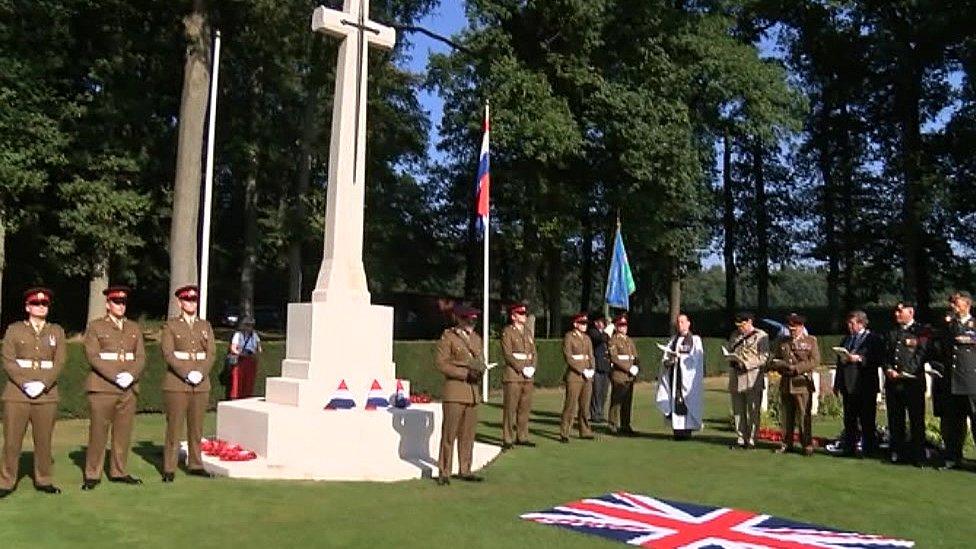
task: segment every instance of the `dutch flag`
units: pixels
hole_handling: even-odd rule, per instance
[[[483,129],[483,137],[480,151],[478,171],[476,183],[476,206],[477,220],[479,227],[487,231],[487,226],[486,222],[489,214],[490,198],[490,171],[489,136],[490,132],[489,113],[489,107],[486,103],[485,110],[485,115]]]
[[[389,407],[389,400],[383,395],[382,388],[375,378],[368,393],[365,406],[366,410],[375,410],[378,408],[384,408]]]
[[[330,400],[324,409],[327,410],[336,410],[351,409],[355,407],[355,403],[344,379],[342,379],[337,389],[332,395]]]
[[[398,408],[405,408],[410,406],[410,401],[409,397],[406,393],[405,389],[403,385],[402,380],[397,379],[396,384],[396,390],[394,396],[394,405]]]

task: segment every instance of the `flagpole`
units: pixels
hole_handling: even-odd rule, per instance
[[[219,30],[215,32],[212,73],[209,106],[208,139],[205,176],[201,254],[199,289],[199,316],[202,320],[207,318],[208,290],[211,230],[212,191],[213,179],[215,127],[221,37]]]
[[[490,201],[489,208],[483,220],[484,229],[483,246],[483,272],[482,327],[483,357],[487,365],[488,362],[488,346],[490,311],[489,310],[489,248],[490,228]],[[482,401],[488,402],[489,378],[489,370],[486,370],[482,380]],[[485,124],[489,125],[489,104],[486,99],[485,112]]]

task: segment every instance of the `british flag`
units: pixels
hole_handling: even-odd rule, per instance
[[[866,548],[879,549],[912,547],[915,542],[867,534],[838,530],[740,510],[677,502],[623,492],[615,492],[604,496],[576,501],[543,511],[524,514],[521,519],[570,529],[579,532],[601,536],[641,547],[677,549],[733,548],[737,549],[768,548],[828,548],[835,549]]]

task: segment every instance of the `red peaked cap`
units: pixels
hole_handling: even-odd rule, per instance
[[[25,303],[32,300],[43,300],[52,301],[54,295],[52,290],[47,287],[32,287],[26,290],[23,295]]]
[[[574,315],[572,319],[573,324],[582,323],[588,323],[588,315],[582,312]]]
[[[112,285],[103,290],[103,295],[110,299],[113,298],[127,298],[131,291],[130,287],[123,285]]]
[[[175,290],[174,294],[177,298],[182,299],[198,297],[199,295],[199,289],[197,285],[192,284],[190,285],[183,286]]]
[[[618,315],[613,321],[614,325],[619,326],[627,326],[628,324],[628,319],[626,315]]]
[[[513,303],[508,306],[508,311],[509,315],[516,314],[525,314],[527,311],[527,306],[521,303]]]
[[[458,318],[475,318],[480,315],[480,311],[475,308],[461,304],[456,304],[453,309],[453,314]]]

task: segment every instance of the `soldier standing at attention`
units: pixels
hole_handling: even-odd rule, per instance
[[[601,313],[595,312],[590,315],[590,323],[587,333],[593,348],[596,368],[593,380],[593,388],[590,407],[590,424],[606,423],[606,418],[605,412],[606,408],[607,393],[611,383],[610,379],[612,371],[609,355],[609,346],[610,336],[607,327],[607,318]]]
[[[202,436],[204,415],[208,404],[211,385],[209,376],[214,360],[215,344],[213,331],[208,321],[197,317],[199,291],[197,285],[186,285],[173,292],[180,305],[181,315],[168,320],[163,327],[161,338],[161,349],[167,368],[163,382],[164,402],[167,424],[164,447],[163,482],[173,482],[178,461],[179,444],[182,425],[185,421],[188,443],[187,470],[190,475],[206,477],[212,476],[203,468],[200,444]]]
[[[19,474],[19,460],[28,422],[32,428],[34,448],[34,485],[36,490],[50,494],[58,494],[62,491],[52,484],[52,440],[58,405],[58,378],[66,359],[65,333],[59,325],[46,321],[53,293],[49,288],[35,287],[24,292],[25,308],[28,319],[9,325],[3,340],[3,363],[8,379],[2,395],[3,405],[3,428],[4,434],[3,461],[0,465],[0,498],[8,496],[15,488]]]
[[[505,370],[503,376],[503,451],[512,448],[513,438],[517,445],[534,447],[535,443],[529,441],[528,425],[534,387],[533,378],[536,368],[537,359],[535,342],[533,336],[526,327],[527,309],[524,304],[514,304],[508,307],[510,323],[504,329],[501,336],[501,347],[505,362]]]
[[[639,369],[639,359],[636,347],[632,339],[628,335],[628,320],[626,316],[620,314],[614,321],[615,332],[610,341],[609,347],[610,359],[613,369],[611,376],[612,385],[611,392],[611,401],[609,413],[609,427],[612,434],[634,435],[635,431],[631,428],[631,417],[633,389]]]
[[[885,399],[891,443],[890,462],[895,463],[909,463],[920,467],[924,462],[926,377],[924,366],[931,336],[929,329],[914,321],[914,305],[905,301],[897,303],[894,313],[896,325],[888,334],[885,359],[882,366],[885,377]],[[906,440],[906,411],[909,424],[909,439]]]
[[[770,366],[782,374],[780,385],[781,408],[783,416],[782,444],[774,452],[785,453],[791,449],[794,435],[794,427],[798,426],[804,456],[811,456],[814,451],[812,438],[811,397],[814,387],[811,375],[815,368],[820,362],[820,355],[816,337],[804,334],[805,317],[792,312],[786,319],[789,334],[777,341]]]
[[[474,330],[479,311],[459,304],[453,310],[456,326],[445,330],[436,346],[434,363],[445,378],[442,393],[443,419],[438,464],[439,471],[437,485],[446,485],[450,483],[455,442],[457,447],[460,480],[479,483],[484,478],[472,474],[473,448],[477,423],[477,405],[481,402],[480,384],[486,368],[482,355],[482,340]]]
[[[976,427],[976,321],[971,314],[972,299],[969,293],[959,292],[952,295],[949,303],[952,310],[942,341],[943,374],[947,388],[942,419],[943,423],[942,431],[946,447],[946,454],[943,469],[953,469],[960,466],[962,459],[963,446],[967,433],[967,419],[971,420]]]
[[[85,353],[91,368],[86,384],[90,409],[90,426],[82,490],[93,490],[101,480],[109,428],[113,429],[108,481],[127,484],[142,484],[141,480],[127,474],[127,462],[139,388],[139,381],[145,365],[146,358],[142,333],[138,324],[126,318],[127,299],[131,289],[125,286],[113,285],[102,292],[106,297],[106,316],[89,322],[84,339]]]
[[[595,362],[592,343],[586,332],[588,322],[586,313],[579,313],[573,316],[573,328],[566,333],[563,343],[564,358],[568,367],[564,375],[565,389],[564,403],[561,417],[560,442],[569,443],[568,435],[578,411],[579,438],[592,440],[594,438],[589,422],[589,409],[592,390],[592,380],[595,374]]]

